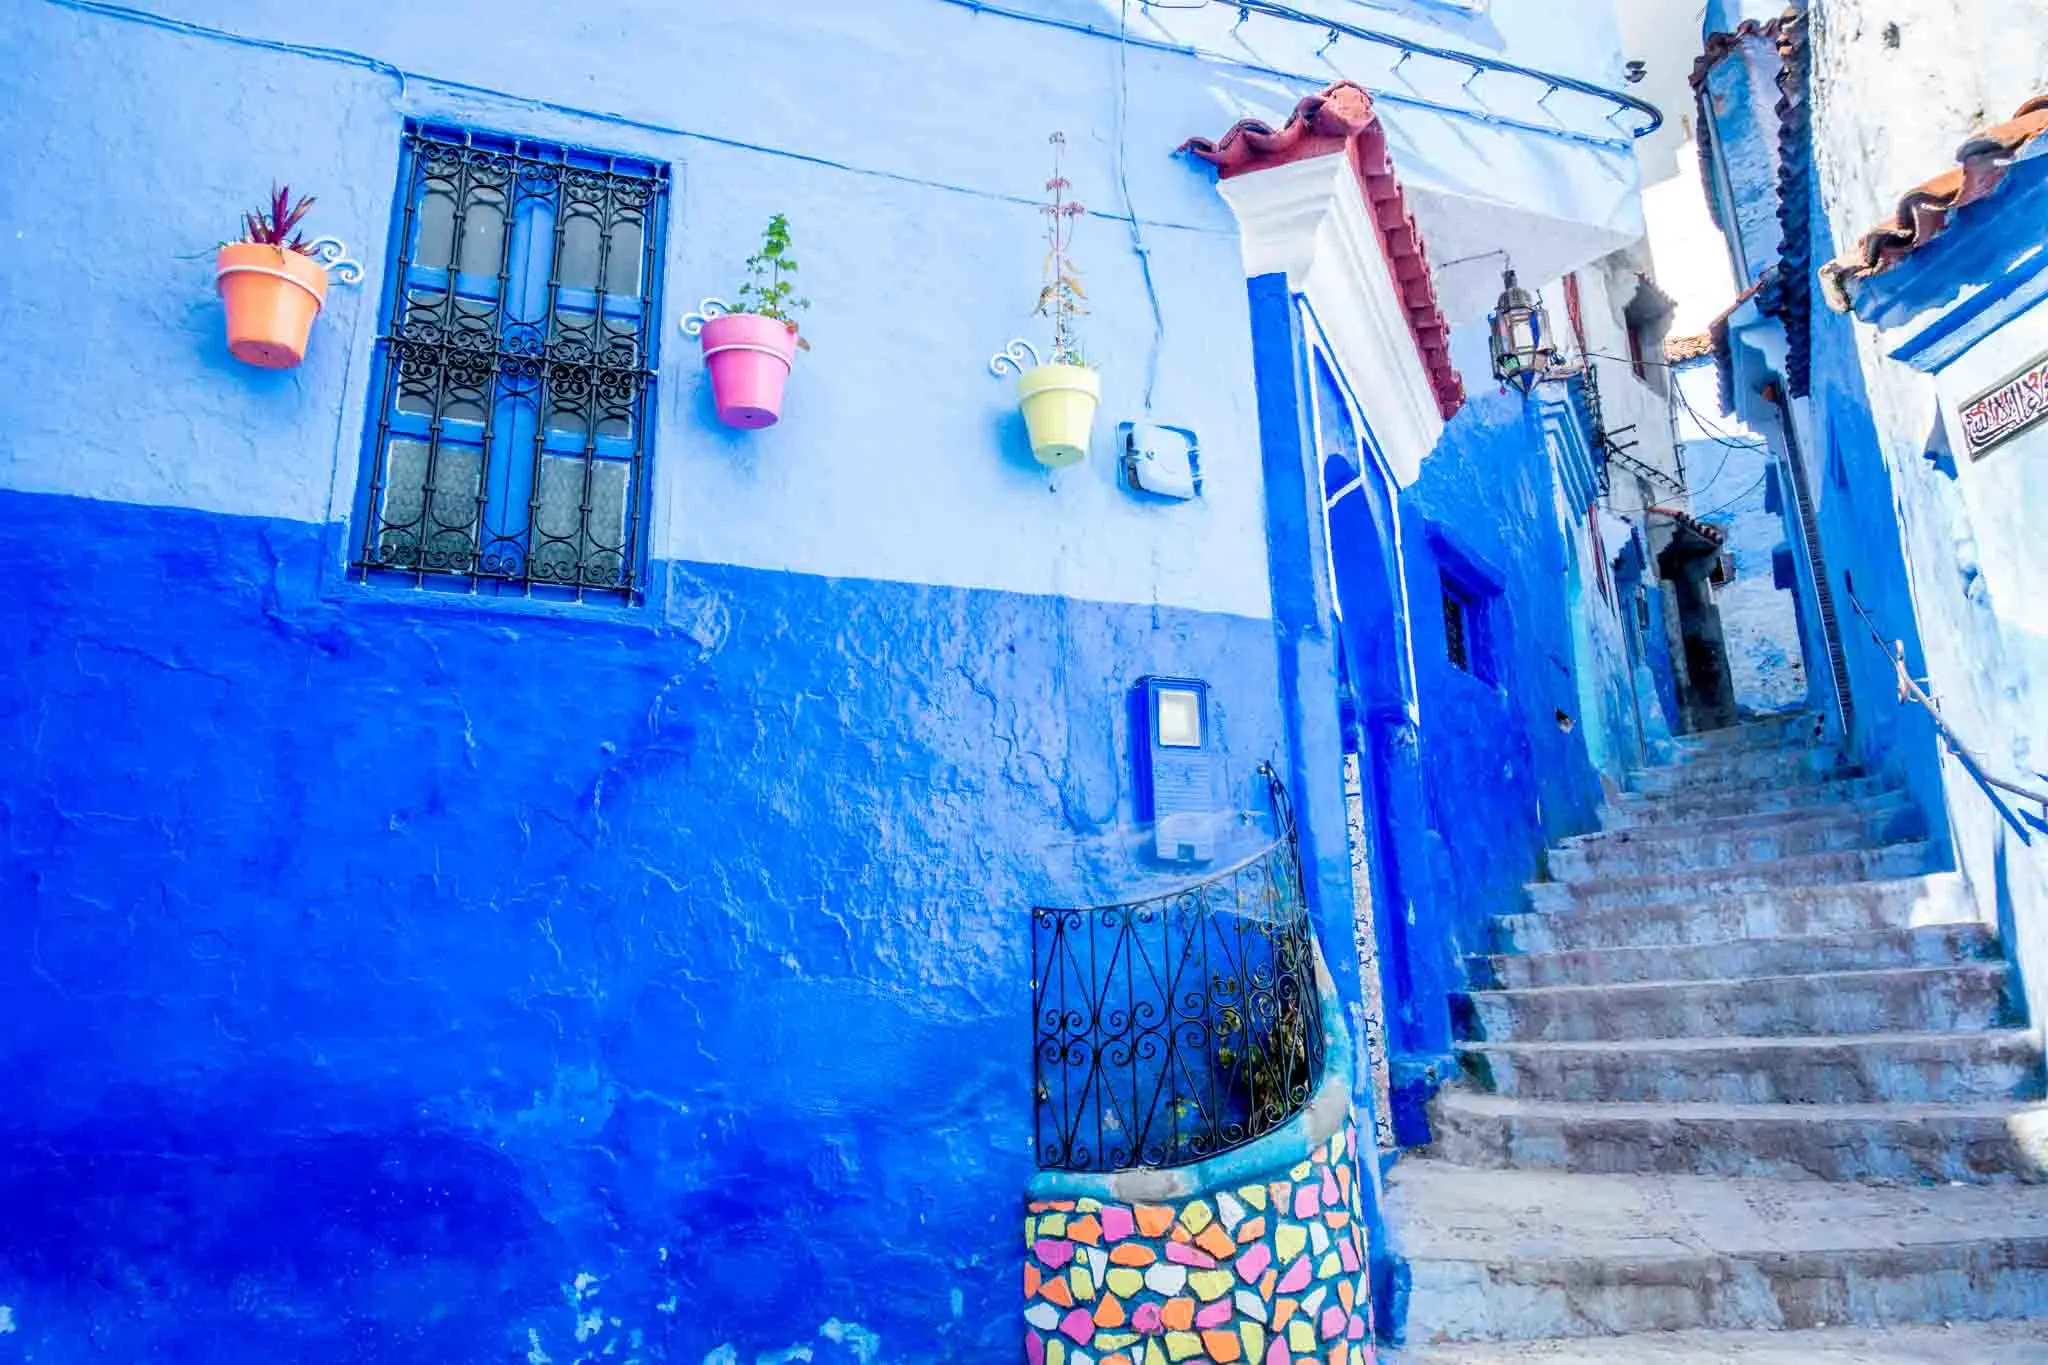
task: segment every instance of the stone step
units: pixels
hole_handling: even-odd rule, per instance
[[[1463,1343],[1381,1351],[1380,1365],[2048,1365],[2048,1319],[2029,1321],[1785,1331],[1697,1331],[1648,1333],[1614,1337],[1503,1343]]]
[[[1804,743],[1817,743],[1820,736],[1819,718],[1812,713],[1785,713],[1718,729],[1677,736],[1662,743],[1665,748],[1675,755],[1704,754],[1738,749],[1771,748]]]
[[[1404,1334],[1411,1351],[1449,1342],[1616,1338],[1623,1334],[1710,1329],[1795,1331],[2032,1318],[2048,1315],[2048,1188],[1896,1188],[1742,1179],[1571,1175],[1542,1172],[1478,1171],[1407,1157],[1388,1174],[1386,1207],[1390,1245],[1406,1264],[1410,1279]],[[1953,1365],[1986,1365],[2009,1357],[1953,1355]],[[1614,1355],[1600,1358],[1640,1365],[1661,1355]],[[1438,1356],[1446,1360],[1517,1360],[1517,1356]]]
[[[1466,1166],[1601,1173],[1684,1174],[1798,1180],[1924,1183],[2034,1183],[2048,1177],[2048,1107],[2006,1103],[1916,1105],[1728,1104],[1591,1104],[1525,1100],[1447,1088],[1430,1103],[1431,1155]]]
[[[1476,989],[1509,989],[1556,986],[1617,984],[1658,980],[1706,980],[1931,965],[1998,958],[2001,951],[1994,931],[1980,923],[1959,923],[1813,937],[1738,938],[1703,944],[1588,949],[1524,955],[1506,954],[1468,959],[1468,978]]]
[[[1707,944],[1736,939],[1774,939],[1868,933],[1918,926],[1972,922],[1975,914],[1957,873],[1945,872],[1919,876],[1718,896],[1704,895],[1693,901],[1640,904],[1501,916],[1494,923],[1495,947],[1503,953],[1550,953],[1563,951]]]
[[[1915,840],[1925,834],[1925,824],[1915,807],[1900,794],[1876,801],[1781,813],[1762,819],[1754,817],[1602,832],[1566,842],[1548,852],[1548,870],[1552,879],[1567,882],[1727,866],[1812,853],[1853,850]]]
[[[1836,752],[1802,747],[1727,751],[1691,757],[1670,765],[1641,769],[1628,775],[1628,789],[1645,796],[1666,796],[1720,790],[1744,789],[1774,784],[1809,783],[1860,775],[1860,770]]]
[[[1733,805],[1716,813],[1673,819],[1621,824],[1564,839],[1555,847],[1578,848],[1611,840],[1635,841],[1685,837],[1697,833],[1720,833],[1775,826],[1790,820],[1877,808],[1910,801],[1901,789],[1885,786],[1860,796],[1818,800],[1813,804],[1787,808],[1757,808],[1747,804]],[[1823,796],[1836,790],[1833,785],[1808,789]]]
[[[1909,877],[1931,871],[1932,849],[1924,840],[1878,847],[1796,855],[1749,863],[1634,876],[1599,877],[1577,882],[1538,882],[1525,887],[1531,910],[1546,912],[1703,901],[1753,893]]]
[[[1884,794],[1892,788],[1888,778],[1865,775],[1810,782],[1778,784],[1729,791],[1720,789],[1657,797],[1625,793],[1602,809],[1602,825],[1609,830],[1747,815],[1761,815],[1851,802]]]
[[[1540,1043],[1480,1042],[1459,1047],[1466,1075],[1484,1090],[1507,1097],[1573,1103],[1845,1104],[2022,1101],[2040,1100],[2045,1094],[2040,1042],[2030,1029],[2016,1028],[1981,1032],[1925,1032],[1783,1038],[1717,1038]]]
[[[1454,998],[1454,1009],[1461,1036],[1473,1040],[1532,1042],[1609,1041],[1706,1037],[1784,1037],[1916,1031],[1983,1030],[2016,1022],[2010,968],[2001,961],[1723,980],[1673,981],[1476,991]]]

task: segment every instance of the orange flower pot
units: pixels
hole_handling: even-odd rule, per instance
[[[292,368],[302,363],[311,327],[325,300],[329,281],[325,267],[312,257],[288,248],[245,242],[222,245],[217,256],[217,285],[225,306],[229,349],[239,360],[265,368]]]

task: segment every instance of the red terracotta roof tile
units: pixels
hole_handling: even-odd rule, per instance
[[[1851,289],[1855,283],[1886,271],[1947,230],[1955,212],[1996,192],[2011,164],[2033,141],[2048,135],[2048,93],[2023,103],[2011,120],[1981,131],[1964,142],[1956,152],[1957,165],[1906,191],[1901,197],[1895,219],[1872,228],[1854,247],[1819,270],[1829,304],[1844,313],[1852,306]]]
[[[1706,37],[1701,55],[1696,59],[1690,78],[1693,90],[1701,91],[1712,68],[1730,53],[1739,49],[1746,40],[1754,38],[1766,40],[1776,44],[1780,30],[1788,21],[1802,17],[1795,10],[1767,21],[1744,20],[1734,30],[1713,33]]]
[[[1665,342],[1665,358],[1668,363],[1676,364],[1711,356],[1714,352],[1714,341],[1712,335],[1704,334],[1668,337]]]
[[[1682,510],[1660,505],[1653,505],[1646,510],[1651,513],[1663,515],[1671,519],[1677,524],[1717,546],[1725,544],[1728,533],[1723,529],[1698,519]]]
[[[1449,356],[1450,329],[1441,309],[1425,247],[1390,158],[1384,132],[1368,90],[1342,80],[1315,94],[1302,98],[1279,130],[1256,119],[1242,119],[1217,139],[1191,138],[1179,149],[1215,167],[1220,180],[1337,152],[1347,152],[1407,313],[1408,323],[1442,417],[1448,421],[1463,404],[1466,389]]]

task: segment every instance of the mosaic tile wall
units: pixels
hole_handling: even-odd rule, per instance
[[[1025,1222],[1025,1344],[1028,1365],[1180,1365],[1184,1362],[1262,1365],[1373,1365],[1366,1239],[1360,1216],[1355,1128],[1347,1128],[1298,1164],[1268,1178],[1174,1204],[1124,1204],[1086,1198],[1032,1201]]]

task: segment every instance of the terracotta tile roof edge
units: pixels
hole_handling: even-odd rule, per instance
[[[1251,118],[1238,120],[1219,139],[1189,138],[1178,150],[1216,167],[1220,180],[1344,150],[1349,156],[1441,416],[1450,421],[1465,401],[1465,386],[1449,356],[1450,327],[1442,311],[1426,249],[1387,150],[1385,134],[1369,92],[1351,81],[1340,81],[1300,100],[1280,129]]]
[[[1705,37],[1702,53],[1696,59],[1690,78],[1692,88],[1697,92],[1702,89],[1712,68],[1749,39],[1764,39],[1775,44],[1780,30],[1787,22],[1802,17],[1796,8],[1768,21],[1744,20],[1733,30],[1716,32]]]
[[[1708,357],[1714,354],[1714,340],[1710,333],[1703,334],[1667,337],[1665,343],[1665,356],[1667,363],[1676,364]]]
[[[1853,248],[1820,268],[1820,278],[1828,304],[1840,313],[1852,310],[1854,284],[1887,271],[1947,230],[1956,211],[1992,196],[1999,188],[2011,163],[2032,143],[2048,134],[2048,92],[2025,101],[2010,120],[1979,131],[1963,142],[1955,154],[1958,164],[1903,193],[1894,219],[1871,228]]]
[[[1728,533],[1723,529],[1703,521],[1682,510],[1662,505],[1653,505],[1645,509],[1650,513],[1664,515],[1681,526],[1717,546],[1725,544]]]

